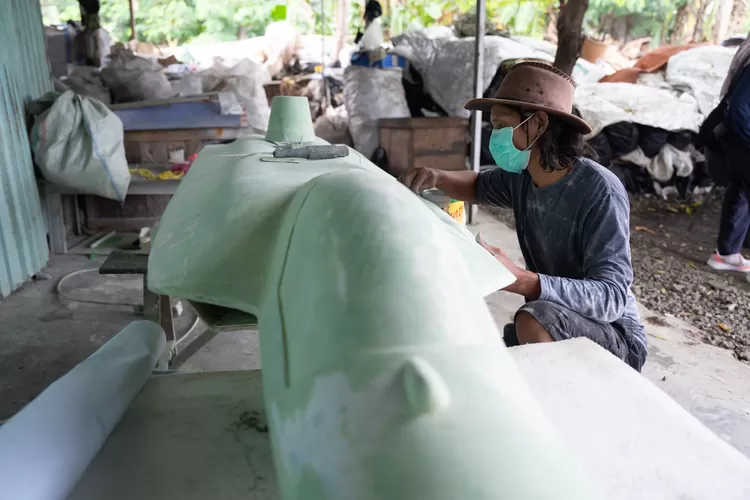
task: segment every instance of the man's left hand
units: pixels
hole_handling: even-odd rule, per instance
[[[526,270],[516,265],[507,255],[503,250],[486,242],[482,237],[480,232],[476,236],[476,241],[492,255],[512,273],[517,280],[503,289],[503,290],[521,295],[530,300],[534,300],[538,299],[541,293],[541,288],[538,274]]]

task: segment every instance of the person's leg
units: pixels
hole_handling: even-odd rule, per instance
[[[747,157],[750,152],[745,146],[730,137],[722,140],[722,146],[725,158],[730,168],[732,179],[726,190],[722,207],[716,251],[706,263],[712,268],[721,271],[729,271],[750,272],[750,261],[744,259],[741,253],[743,244],[750,225],[750,210],[748,206],[750,191],[750,171],[747,166]]]
[[[622,333],[612,325],[591,320],[570,309],[556,303],[545,301],[535,301],[526,303],[515,315],[514,330],[519,344],[523,344],[556,341],[580,337],[587,337],[619,358],[630,364],[629,353],[629,347]],[[506,336],[510,333],[507,326],[504,332]],[[640,370],[640,366],[633,367]]]
[[[739,254],[750,224],[750,212],[748,208],[748,200],[740,180],[735,180],[729,184],[725,193],[721,213],[719,232],[717,242],[717,251],[720,256],[729,256]]]
[[[515,323],[519,344],[524,344],[548,342],[556,341],[545,328],[533,315],[526,311],[520,310],[515,317]]]

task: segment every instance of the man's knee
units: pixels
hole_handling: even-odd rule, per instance
[[[529,313],[525,311],[521,311],[516,314],[514,323],[515,323],[516,330],[519,344],[523,344],[547,342],[552,342],[555,340],[548,331]]]

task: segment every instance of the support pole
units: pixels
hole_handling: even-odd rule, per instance
[[[486,19],[486,11],[485,0],[477,0],[476,9],[476,29],[474,63],[474,96],[478,98],[482,98],[484,91],[484,51],[483,53]],[[482,111],[474,111],[472,119],[472,168],[475,172],[479,172],[481,148],[482,116]],[[477,205],[471,204],[467,212],[469,225],[475,223],[477,211]]]
[[[130,19],[131,35],[131,40],[136,41],[136,24],[135,15],[134,0],[129,0]]]

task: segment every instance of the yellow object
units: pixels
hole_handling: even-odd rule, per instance
[[[169,170],[160,172],[158,175],[148,169],[144,168],[137,168],[133,169],[130,169],[130,173],[132,174],[148,180],[166,180],[181,179],[185,173],[180,171],[180,172],[169,171]]]
[[[136,175],[149,180],[154,180],[156,179],[156,175],[151,171],[145,168],[136,168],[134,169],[130,169],[130,173],[134,175]]]
[[[162,180],[167,180],[180,179],[184,176],[185,172],[183,171],[164,171],[159,174],[158,178]]]
[[[465,205],[463,201],[459,201],[451,199],[449,203],[447,212],[452,218],[461,224],[465,226],[466,222]]]

